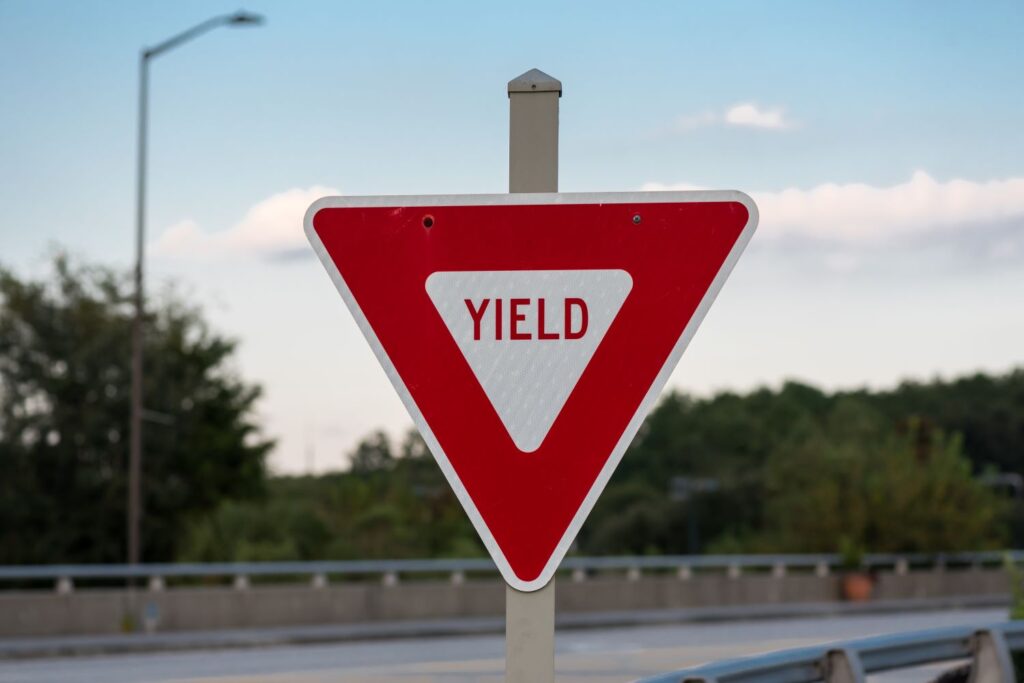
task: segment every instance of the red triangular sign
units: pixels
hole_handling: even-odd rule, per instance
[[[518,590],[536,590],[548,582],[756,227],[757,211],[749,197],[739,192],[659,192],[655,193],[480,195],[319,199],[308,211],[305,229],[310,240],[506,580]]]

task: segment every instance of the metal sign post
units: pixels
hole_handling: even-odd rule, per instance
[[[558,192],[558,115],[562,86],[558,80],[534,68],[511,81],[507,85],[510,104],[509,171],[509,192]],[[506,683],[554,683],[554,646],[555,578],[542,588],[532,592],[522,592],[506,585]]]

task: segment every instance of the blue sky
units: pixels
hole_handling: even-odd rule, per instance
[[[242,340],[239,371],[266,384],[266,430],[281,440],[272,464],[281,471],[302,470],[313,451],[316,469],[342,466],[344,451],[371,428],[403,429],[405,414],[300,233],[301,205],[322,190],[353,194],[502,192],[507,186],[507,80],[535,66],[562,79],[560,183],[567,192],[692,186],[745,189],[760,203],[764,225],[698,334],[671,385],[703,393],[798,378],[825,386],[890,385],[906,377],[949,376],[978,369],[1003,371],[1024,361],[1024,92],[1023,7],[1020,3],[552,3],[256,2],[246,7],[268,16],[264,28],[214,31],[153,63],[149,214],[151,271],[158,282],[176,281],[206,306],[215,327]],[[41,270],[48,249],[57,244],[87,258],[127,267],[132,257],[137,50],[234,6],[203,2],[0,2],[0,262],[27,273]]]

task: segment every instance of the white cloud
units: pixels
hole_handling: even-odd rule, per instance
[[[939,182],[923,171],[916,171],[907,182],[881,187],[858,183],[824,183],[808,189],[792,188],[774,192],[750,192],[759,209],[761,238],[795,236],[847,243],[881,244],[897,239],[953,230],[975,230],[980,226],[997,224],[1014,219],[1024,220],[1024,176],[981,182],[958,179]],[[646,183],[643,190],[689,190],[695,187],[685,183],[673,185]]]
[[[965,233],[1016,219],[1024,223],[1024,176],[980,182],[960,179],[939,182],[923,171],[917,171],[905,182],[887,186],[874,186],[862,183],[823,183],[807,189],[789,188],[778,191],[751,192],[760,212],[760,238],[802,237],[842,244],[886,244],[898,239],[954,231]],[[307,189],[289,189],[255,203],[233,227],[220,231],[206,231],[193,220],[184,220],[166,229],[151,247],[156,254],[192,258],[232,255],[280,256],[307,248],[301,221],[308,206],[319,197],[340,194],[336,189],[316,185]],[[991,248],[1001,256],[1017,252],[1017,234],[999,236],[1002,241]],[[689,183],[668,184],[653,182],[643,185],[644,190],[698,190],[703,188]]]
[[[186,219],[167,228],[151,247],[159,255],[194,258],[239,254],[274,256],[289,253],[307,246],[303,230],[303,217],[310,204],[321,197],[340,194],[336,189],[322,186],[314,186],[307,189],[294,188],[271,196],[256,203],[249,209],[238,223],[226,230],[210,232],[203,230],[194,220]]]
[[[724,116],[724,120],[727,124],[735,126],[748,127],[776,130],[790,128],[794,125],[785,118],[783,110],[779,108],[763,109],[752,103],[740,103],[727,109]]]
[[[796,125],[785,116],[784,109],[777,107],[764,109],[753,103],[738,103],[720,112],[711,110],[680,116],[669,126],[672,132],[681,133],[712,126],[724,125],[728,126],[756,128],[766,130],[783,130],[792,128]]]

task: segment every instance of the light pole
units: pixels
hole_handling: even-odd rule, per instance
[[[719,491],[722,483],[717,478],[682,476],[675,476],[670,479],[669,486],[669,500],[687,503],[688,549],[688,554],[693,555],[699,554],[699,527],[697,519],[697,498],[699,494],[715,492]]]
[[[132,328],[130,443],[127,534],[128,538],[128,563],[139,564],[141,551],[140,528],[142,507],[141,482],[143,399],[143,330],[144,308],[143,270],[145,225],[147,128],[148,110],[148,74],[150,60],[208,31],[221,26],[256,26],[262,24],[263,18],[259,15],[243,11],[232,14],[213,17],[152,47],[142,49],[139,61],[139,97],[136,226],[136,260],[134,278],[134,315]]]

